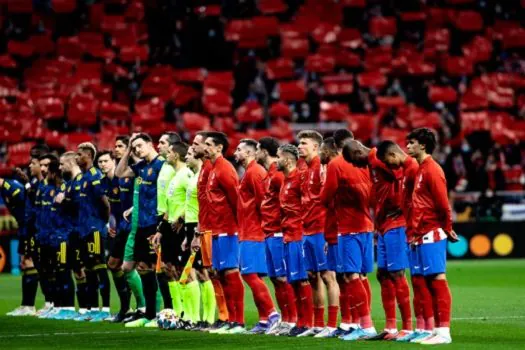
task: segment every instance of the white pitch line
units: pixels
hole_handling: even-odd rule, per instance
[[[110,334],[120,334],[137,333],[139,332],[128,330],[123,330],[121,331],[105,331],[83,332],[63,332],[45,333],[23,334],[8,334],[0,335],[0,339],[5,338],[27,338],[34,337],[57,336],[63,336],[86,335],[94,335],[101,334],[99,335]],[[474,320],[485,320],[512,319],[525,319],[525,315],[514,315],[512,316],[497,316],[475,317],[460,317],[452,318],[453,321]],[[140,333],[148,332],[149,333],[158,332],[158,330],[144,330]]]

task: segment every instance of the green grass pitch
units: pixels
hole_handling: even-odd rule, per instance
[[[0,274],[0,349],[39,349],[43,348],[62,349],[120,349],[193,349],[198,348],[219,349],[243,348],[252,349],[287,348],[371,348],[422,348],[416,344],[402,344],[390,342],[346,342],[336,339],[298,339],[278,337],[243,335],[212,335],[195,332],[175,331],[164,331],[153,329],[126,329],[121,325],[102,323],[86,323],[6,317],[5,313],[18,306],[20,298],[20,278]],[[525,260],[493,260],[491,261],[455,261],[449,263],[448,274],[453,296],[453,317],[452,328],[453,344],[442,347],[462,349],[525,349]],[[384,326],[384,316],[380,301],[379,285],[372,275],[373,293],[373,317],[378,331]],[[246,289],[246,321],[251,326],[256,320],[257,314],[249,289]],[[116,293],[113,293],[113,310],[117,305]],[[37,307],[41,305],[42,301],[39,296]]]

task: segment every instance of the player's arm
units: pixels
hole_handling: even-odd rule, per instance
[[[129,145],[120,161],[119,162],[115,170],[115,175],[120,178],[124,178],[128,177],[133,178],[135,177],[135,173],[132,168],[132,167],[129,166],[129,158],[130,160],[132,149],[131,151],[131,146],[133,139],[133,138],[129,141]]]
[[[237,213],[237,206],[238,194],[237,190],[238,186],[238,180],[237,175],[233,169],[226,168],[219,172],[219,180],[220,185],[226,196],[229,205],[232,210],[233,214],[236,219]]]
[[[104,221],[108,222],[110,217],[110,203],[107,197],[105,187],[101,184],[102,179],[96,179],[91,182],[91,184],[93,187],[94,193],[98,201],[97,205],[100,211],[101,216]]]
[[[327,166],[326,175],[326,179],[321,194],[321,201],[325,207],[329,208],[333,203],[333,198],[335,198],[336,192],[338,188],[338,169],[334,163],[335,162],[330,162]]]
[[[252,188],[255,201],[257,210],[261,211],[260,210],[261,204],[264,197],[265,190],[264,187],[264,179],[259,172],[255,176],[251,176],[250,179],[251,186]]]
[[[449,237],[453,239],[455,238],[455,234],[452,228],[452,218],[450,205],[448,199],[448,194],[446,180],[442,172],[440,173],[432,172],[428,172],[425,176],[427,180],[427,185],[434,203],[436,211],[441,221],[443,228]]]

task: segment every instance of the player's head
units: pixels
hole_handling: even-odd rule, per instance
[[[237,162],[241,164],[245,167],[253,160],[255,159],[255,155],[257,147],[257,141],[253,139],[241,139],[234,153],[234,156]]]
[[[44,178],[46,178],[49,172],[49,167],[52,161],[57,158],[54,154],[50,153],[46,153],[46,154],[40,156],[39,158],[39,162],[40,172]]]
[[[412,131],[408,134],[406,138],[407,142],[407,149],[409,155],[418,159],[425,155],[431,155],[434,151],[436,147],[437,143],[436,136],[432,130],[428,128],[419,128]]]
[[[167,162],[171,165],[174,166],[179,162],[184,162],[188,151],[188,147],[189,147],[186,143],[182,142],[175,142],[169,146],[167,151],[166,158]]]
[[[319,149],[323,139],[322,135],[318,132],[313,130],[304,130],[299,132],[297,136],[299,143],[298,148],[300,156],[307,161],[309,161],[318,155]]]
[[[229,143],[227,137],[224,133],[220,132],[208,132],[207,134],[206,143],[205,141],[206,146],[205,153],[207,158],[214,160],[221,155],[223,155],[228,151]]]
[[[349,140],[355,139],[354,138],[354,136],[352,132],[346,129],[337,129],[333,134],[334,141],[339,151],[340,152],[341,152],[345,142]]]
[[[393,169],[397,169],[401,167],[406,157],[401,147],[394,142],[390,140],[386,140],[379,143],[377,147],[377,158],[387,165],[389,167]]]
[[[201,164],[202,160],[201,159],[196,157],[195,155],[195,151],[192,145],[190,148],[189,146],[185,159],[187,166],[193,170],[198,169]]]
[[[360,142],[356,140],[353,139],[345,141],[342,152],[343,156],[346,161],[351,163],[357,166],[366,166],[368,163],[368,156],[369,150]]]
[[[80,168],[85,170],[93,165],[94,160],[96,157],[97,152],[96,148],[93,144],[89,142],[85,142],[78,145],[77,150],[77,162]]]
[[[320,159],[322,164],[327,164],[334,158],[338,155],[338,150],[333,137],[327,137],[322,142],[319,155],[320,155]]]
[[[195,136],[193,140],[192,145],[193,150],[195,158],[204,158],[205,156],[205,151],[206,147],[205,142],[207,138],[208,133],[204,131],[199,131]]]
[[[159,140],[158,147],[158,151],[159,153],[162,157],[166,157],[168,150],[169,146],[177,142],[181,142],[181,138],[178,133],[174,132],[164,132],[166,133],[162,134]]]
[[[137,157],[141,159],[145,159],[149,157],[154,151],[154,149],[151,136],[146,133],[137,133],[131,140],[131,146],[134,153]]]
[[[69,151],[67,152],[66,152],[60,156],[60,171],[62,172],[63,176],[68,176],[72,174],[73,173],[73,169],[78,166],[76,159],[77,155],[75,152]]]
[[[111,151],[107,150],[100,151],[97,157],[97,165],[103,174],[107,174],[114,170],[115,168],[115,160]]]
[[[295,168],[299,159],[299,151],[297,147],[291,144],[286,144],[279,147],[277,153],[277,165],[279,170],[283,171],[287,171],[291,170]]]
[[[116,137],[114,148],[114,157],[117,159],[121,159],[124,155],[128,147],[129,141],[129,136],[125,135],[120,135]]]
[[[257,162],[263,165],[267,164],[268,158],[276,158],[278,149],[280,145],[277,139],[272,137],[262,137],[259,141],[257,145],[256,154],[256,158]]]
[[[31,176],[37,176],[41,174],[40,158],[45,155],[49,153],[49,147],[45,144],[38,144],[34,146],[33,146],[30,151],[30,156],[29,171]]]

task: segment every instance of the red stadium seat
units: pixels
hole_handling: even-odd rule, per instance
[[[465,135],[469,135],[471,133],[475,131],[484,131],[489,130],[490,126],[488,114],[485,110],[481,112],[462,112],[460,115],[462,129]]]
[[[46,34],[40,35],[33,35],[29,38],[29,42],[33,47],[34,53],[41,55],[46,55],[54,53],[56,47],[55,42],[52,40],[51,35]]]
[[[466,58],[474,63],[485,62],[490,60],[492,56],[492,52],[493,48],[492,42],[485,37],[480,36],[476,36],[471,42],[463,46],[463,53]]]
[[[279,22],[277,18],[272,16],[258,16],[252,18],[253,31],[257,32],[266,37],[269,36],[278,36],[280,31],[279,28]]]
[[[347,120],[349,129],[354,133],[355,138],[361,140],[365,141],[370,139],[374,131],[376,123],[377,116],[372,114],[357,114],[353,113],[349,115]]]
[[[347,28],[343,28],[339,33],[337,37],[337,42],[339,46],[350,49],[355,49],[359,48],[363,44],[362,35],[357,29]]]
[[[276,58],[278,59],[267,61],[266,64],[266,68],[265,70],[267,78],[271,80],[276,80],[292,78],[294,75],[294,63],[291,59],[283,58]]]
[[[204,81],[204,88],[215,88],[222,91],[229,93],[233,90],[235,83],[232,71],[216,71],[218,72],[209,71]]]
[[[362,8],[366,7],[366,0],[342,0],[341,2],[342,6],[347,7],[358,8]]]
[[[232,114],[232,105],[233,101],[229,93],[213,88],[204,88],[203,93],[202,102],[205,109],[208,113],[213,114]]]
[[[88,127],[96,125],[97,121],[97,115],[99,102],[91,95],[85,95],[77,94],[70,99],[69,106],[67,116],[68,123],[71,125],[83,127]]]
[[[320,106],[320,121],[327,122],[340,122],[344,121],[348,118],[349,114],[349,108],[347,104],[333,103],[328,102],[324,101],[321,101]]]
[[[41,98],[36,101],[36,112],[38,116],[46,120],[59,119],[64,117],[64,113],[65,109],[64,105],[64,101],[58,98],[48,97],[46,98]]]
[[[196,132],[197,131],[206,130],[210,129],[210,118],[204,115],[196,113],[191,113],[187,112],[182,114],[183,126],[187,130]]]
[[[120,60],[124,63],[128,63],[143,62],[148,60],[149,50],[147,46],[140,46],[137,45],[133,46],[125,46],[121,48],[120,53]]]
[[[383,73],[387,73],[390,71],[393,58],[392,53],[392,47],[380,47],[378,48],[371,48],[366,51],[364,62],[364,66],[366,70],[371,71],[379,71]]]
[[[467,75],[472,75],[474,71],[473,62],[464,57],[453,56],[449,56],[449,57],[443,60],[442,68],[449,76],[456,77],[461,77]]]
[[[151,123],[155,123],[159,122],[163,120],[165,116],[165,104],[162,100],[157,97],[156,97],[143,101],[139,101],[136,103],[135,110],[136,113],[132,116],[132,125],[141,125]]]
[[[429,89],[428,97],[431,102],[435,103],[437,102],[452,103],[456,102],[458,97],[456,90],[451,87],[431,86]]]
[[[370,88],[381,89],[386,86],[387,82],[387,80],[386,76],[379,72],[365,72],[367,73],[362,73],[358,75],[358,82],[360,87]]]
[[[336,55],[336,64],[338,67],[353,68],[357,68],[361,67],[361,57],[357,54],[350,51],[342,50],[340,50]]]
[[[483,28],[483,19],[479,12],[468,10],[470,11],[460,11],[456,14],[452,20],[456,28],[462,31],[473,32],[480,32]]]
[[[307,39],[300,38],[296,39],[288,38],[282,38],[281,45],[281,55],[286,58],[297,59],[305,58],[309,53],[309,44]]]
[[[405,100],[400,96],[379,96],[376,98],[376,102],[379,108],[387,109],[392,108],[397,108],[401,107],[405,105]]]
[[[400,13],[400,17],[401,21],[406,22],[416,22],[425,21],[428,15],[424,12],[415,11],[413,12],[402,12]]]
[[[264,115],[262,106],[256,101],[248,101],[242,105],[236,110],[235,115],[238,122],[243,123],[256,123],[260,122],[264,120]]]
[[[376,37],[391,36],[395,35],[397,32],[397,25],[395,17],[373,17],[369,22],[369,30],[370,34]]]
[[[269,114],[272,119],[278,119],[291,120],[292,114],[292,113],[289,106],[285,103],[281,101],[279,101],[273,104],[272,104],[269,110]]]
[[[123,104],[115,102],[103,101],[100,105],[100,117],[102,121],[107,121],[111,122],[116,121],[129,121],[129,108]]]
[[[338,36],[341,31],[341,27],[339,25],[324,23],[319,23],[311,34],[313,39],[319,44],[328,44],[336,42]]]
[[[400,145],[406,144],[405,143],[408,132],[405,130],[396,129],[388,127],[383,127],[381,130],[380,134],[380,138],[383,140],[390,140]]]
[[[34,55],[35,53],[35,49],[30,41],[20,41],[10,40],[8,43],[7,47],[8,53],[9,53],[14,56],[18,56],[24,58],[28,58]]]
[[[489,104],[487,95],[479,95],[475,94],[468,90],[462,97],[460,103],[460,109],[463,111],[470,111],[475,110],[486,109]]]
[[[201,68],[193,68],[189,69],[185,69],[176,71],[174,76],[177,81],[184,82],[197,83],[201,83],[204,81],[205,77],[205,69]]]
[[[261,0],[259,1],[258,2],[258,8],[261,12],[262,13],[266,15],[277,14],[282,13],[286,11],[288,7],[282,0]]]
[[[76,8],[76,1],[74,0],[52,0],[51,2],[51,6],[54,12],[57,13],[72,13]]]
[[[60,37],[57,41],[57,51],[59,55],[63,56],[68,58],[77,59],[81,58],[83,54],[83,50],[78,36],[74,36],[70,37]]]
[[[306,59],[305,63],[305,67],[307,71],[321,74],[328,73],[333,71],[335,67],[335,57],[317,54],[312,54],[314,55],[309,55]]]
[[[342,74],[338,75],[334,75],[326,76],[322,77],[322,81],[325,91],[325,95],[332,96],[348,95],[353,92],[353,88],[354,80],[352,75],[348,74]]]
[[[292,81],[280,82],[278,85],[280,99],[286,102],[293,102],[304,101],[306,97],[306,89],[305,82],[301,80],[296,81]]]
[[[525,176],[522,168],[519,164],[504,170],[505,180],[505,190],[510,191],[520,191],[524,189],[525,180]]]
[[[7,3],[7,9],[9,13],[13,13],[30,14],[33,12],[33,1],[31,0],[8,0]]]
[[[16,69],[17,67],[17,63],[10,55],[6,54],[4,55],[0,55],[0,67],[4,69]]]
[[[235,130],[235,122],[233,118],[229,117],[217,117],[215,118],[214,118],[212,127],[217,130],[223,132],[227,134],[232,134]]]

